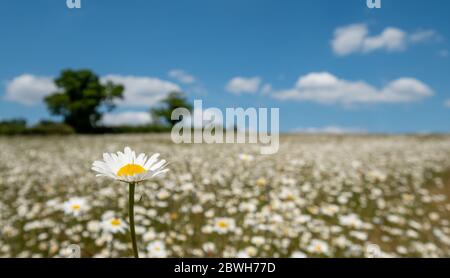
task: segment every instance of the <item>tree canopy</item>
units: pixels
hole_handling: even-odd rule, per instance
[[[62,116],[65,124],[72,126],[76,132],[83,133],[92,133],[101,119],[103,111],[112,111],[115,107],[114,100],[123,98],[124,86],[108,82],[103,85],[98,76],[89,70],[63,70],[59,77],[55,79],[55,83],[58,87],[58,91],[46,97],[45,101],[50,112],[54,115]]]

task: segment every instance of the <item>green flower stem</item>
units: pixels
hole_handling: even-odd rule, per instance
[[[129,186],[129,216],[130,228],[132,243],[133,249],[133,253],[135,258],[139,258],[136,240],[135,230],[134,217],[134,197],[135,187],[135,183],[130,183]]]

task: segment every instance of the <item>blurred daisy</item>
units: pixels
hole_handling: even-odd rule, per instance
[[[247,154],[239,154],[239,159],[246,162],[249,162],[254,160],[254,156]]]
[[[363,225],[363,223],[356,214],[350,214],[346,215],[343,215],[339,216],[339,223],[344,226],[357,229],[362,227]]]
[[[307,255],[304,253],[300,251],[295,251],[291,254],[290,258],[307,258]]]
[[[325,205],[325,206],[321,208],[321,212],[325,215],[330,216],[332,216],[338,212],[339,212],[339,207],[335,205]]]
[[[167,165],[166,160],[158,160],[159,154],[157,153],[148,158],[145,154],[142,153],[138,155],[128,147],[126,147],[123,153],[119,152],[110,154],[107,153],[103,154],[103,161],[96,161],[93,163],[92,170],[96,171],[99,176],[109,177],[116,180],[128,183],[138,183],[152,178],[156,176],[167,172],[170,169],[164,169]]]
[[[265,187],[267,184],[267,180],[264,178],[260,178],[256,181],[256,185],[260,187]]]
[[[148,244],[147,249],[148,252],[150,257],[155,258],[165,258],[167,257],[167,253],[164,242],[157,240],[159,241],[155,241]]]
[[[249,258],[256,257],[257,253],[258,252],[256,248],[252,246],[250,246],[240,251],[236,254],[237,259],[238,258]]]
[[[88,205],[86,204],[86,200],[83,198],[79,198],[75,197],[70,199],[63,204],[63,208],[65,213],[69,215],[78,216],[89,209]]]
[[[221,217],[220,218],[216,218],[214,224],[214,229],[217,233],[221,234],[225,234],[235,229],[235,220],[231,218],[227,218]]]
[[[216,247],[214,243],[212,242],[207,242],[202,245],[202,247],[203,251],[207,254],[211,254],[215,252],[216,251]]]
[[[316,254],[327,254],[329,250],[329,247],[327,243],[321,240],[313,239],[307,249],[308,251],[308,252]]]
[[[387,179],[387,175],[384,173],[378,170],[372,170],[367,173],[367,177],[370,181],[375,182],[383,182]]]
[[[287,201],[293,201],[299,196],[298,192],[299,194],[298,190],[297,190],[290,188],[283,187],[281,190],[280,195],[279,194],[280,199]]]
[[[101,226],[103,230],[109,233],[115,234],[116,233],[124,233],[126,229],[127,225],[126,224],[122,219],[114,217],[104,219],[101,223]]]
[[[157,193],[157,195],[158,199],[163,200],[164,200],[170,197],[170,192],[166,191],[168,190],[163,189]]]
[[[257,246],[261,246],[261,245],[265,244],[266,241],[264,237],[260,236],[254,236],[253,238],[252,236],[251,243]]]

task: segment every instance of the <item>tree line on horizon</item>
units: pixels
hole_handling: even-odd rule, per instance
[[[51,115],[61,117],[63,121],[59,122],[44,120],[34,125],[29,128],[25,119],[13,119],[0,121],[0,134],[14,135],[19,134],[72,134],[76,133],[83,134],[124,133],[168,132],[180,120],[171,120],[171,114],[174,109],[182,107],[192,111],[192,107],[183,92],[171,92],[157,105],[147,112],[151,114],[152,122],[148,124],[135,126],[136,125],[107,126],[101,123],[102,116],[106,113],[113,111],[116,107],[116,101],[123,99],[124,86],[110,81],[102,83],[98,75],[87,69],[77,70],[65,69],[54,81],[58,90],[45,97],[44,101]]]

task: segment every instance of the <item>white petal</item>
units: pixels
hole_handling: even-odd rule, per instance
[[[164,159],[160,161],[154,165],[149,169],[152,171],[154,171],[158,169],[166,163],[166,159],[165,161]]]
[[[153,154],[145,164],[144,167],[144,169],[149,170],[152,165],[156,162],[160,154],[158,153],[154,153],[156,154]]]
[[[167,173],[167,172],[171,170],[168,169],[163,169],[165,170],[158,171],[153,174],[152,177],[155,177],[161,174]]]
[[[146,158],[146,155],[143,153],[142,153],[136,158],[135,163],[135,164],[143,166],[145,162]]]

